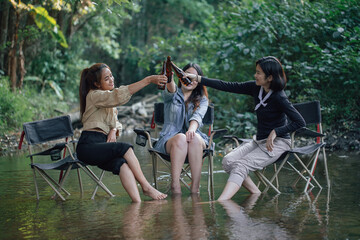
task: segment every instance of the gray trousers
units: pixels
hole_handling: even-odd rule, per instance
[[[224,157],[222,162],[223,168],[226,172],[230,174],[228,181],[235,183],[241,187],[244,180],[248,175],[250,171],[262,170],[265,167],[273,163],[286,151],[290,149],[291,143],[290,139],[286,139],[277,137],[274,141],[274,147],[272,152],[267,151],[265,144],[266,144],[266,139],[259,141],[257,141],[254,139],[250,142],[243,143],[228,154]]]

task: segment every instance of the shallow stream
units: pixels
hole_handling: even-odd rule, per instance
[[[82,175],[85,190],[84,194],[80,195],[75,170],[64,185],[71,194],[64,203],[60,199],[52,200],[52,190],[40,178],[40,201],[36,200],[33,178],[28,158],[22,153],[0,158],[0,239],[360,239],[360,161],[358,153],[348,152],[328,153],[328,162],[331,181],[331,187],[321,189],[315,188],[308,194],[303,193],[304,184],[300,182],[295,189],[290,187],[295,175],[286,172],[280,176],[282,194],[277,195],[271,190],[265,195],[258,197],[252,197],[242,188],[232,200],[224,203],[210,202],[207,190],[207,174],[203,173],[200,196],[191,196],[184,187],[182,196],[170,196],[164,201],[153,201],[142,195],[143,202],[139,204],[131,203],[130,199],[121,185],[119,178],[109,173],[105,174],[104,182],[116,196],[110,199],[100,188],[94,200],[89,199],[95,186],[86,175]],[[228,177],[221,169],[221,150],[215,158],[215,197],[219,197]],[[134,144],[135,150],[147,179],[151,182],[151,160],[146,150]],[[322,160],[317,166],[318,181],[325,186]],[[134,135],[123,136],[124,141],[134,142]],[[167,184],[162,184],[159,190],[165,190]],[[207,166],[203,166],[204,172]]]

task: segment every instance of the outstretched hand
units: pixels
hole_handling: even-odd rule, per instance
[[[163,75],[151,75],[147,77],[149,81],[150,82],[157,85],[163,85],[167,83],[167,77]]]
[[[188,77],[191,81],[195,81],[199,83],[201,78],[202,77],[196,74],[186,73],[186,77]]]

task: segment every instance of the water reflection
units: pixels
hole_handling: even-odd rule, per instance
[[[123,214],[122,223],[123,227],[121,232],[123,233],[122,237],[126,239],[145,239],[151,229],[156,229],[156,225],[159,224],[158,217],[159,213],[163,210],[167,203],[166,199],[163,201],[158,201],[144,202],[143,204],[139,203],[131,203]]]
[[[260,195],[254,194],[245,199],[241,206],[232,200],[223,201],[219,202],[223,207],[228,215],[230,220],[227,224],[229,227],[229,238],[232,239],[292,239],[294,238],[286,229],[281,227],[269,219],[265,219],[263,218],[259,219],[250,217],[249,214],[253,208]]]
[[[182,196],[171,196],[165,201],[150,201],[142,195],[144,202],[140,204],[133,204],[115,176],[105,173],[104,182],[117,197],[110,198],[101,190],[94,200],[89,200],[95,184],[83,177],[85,192],[83,198],[79,192],[76,174],[70,175],[66,186],[72,195],[65,201],[49,199],[53,191],[45,185],[40,185],[45,191],[39,201],[36,201],[34,186],[29,160],[24,155],[0,158],[0,225],[1,239],[142,239],[285,239],[360,239],[360,191],[360,180],[358,154],[344,156],[329,153],[329,167],[332,186],[321,191],[316,187],[307,195],[302,193],[303,188],[289,190],[283,189],[280,195],[269,194],[258,196],[249,196],[246,191],[241,191],[227,203],[207,202],[211,199],[206,191],[207,175],[202,178],[202,187],[200,195],[193,196],[184,191]],[[151,160],[147,152],[141,152],[142,149],[135,148],[145,174],[151,181]],[[220,171],[214,175],[215,185],[215,198],[220,195],[228,176]],[[283,174],[280,181],[291,182],[294,176]],[[221,159],[215,159],[215,170],[221,170]],[[319,173],[323,187],[326,180],[323,175]],[[322,173],[321,164],[318,170]]]
[[[200,197],[196,194],[193,194],[183,203],[183,199],[179,194],[172,196],[172,202],[171,206],[173,213],[172,237],[174,239],[207,239],[209,234],[207,228],[204,217],[204,213],[201,205],[196,204],[201,201]],[[183,208],[183,204],[192,205],[189,207]]]

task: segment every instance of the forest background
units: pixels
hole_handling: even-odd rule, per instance
[[[206,76],[231,81],[245,81],[254,79],[255,61],[262,56],[272,55],[278,57],[282,63],[288,79],[286,92],[292,102],[320,100],[322,108],[323,121],[328,129],[343,131],[360,130],[359,72],[360,60],[360,5],[358,0],[323,0],[318,1],[298,0],[257,0],[229,1],[207,0],[62,0],[28,1],[0,0],[0,135],[20,130],[23,122],[43,119],[66,113],[78,104],[78,89],[81,70],[97,62],[107,63],[112,69],[117,86],[132,83],[152,74],[160,74],[162,62],[169,54],[178,66],[183,66],[189,62],[199,63]],[[216,127],[226,127],[233,133],[247,136],[254,133],[256,118],[253,110],[254,106],[251,98],[208,89],[210,98],[216,107]],[[136,95],[155,94],[159,91],[155,86],[146,88]]]

